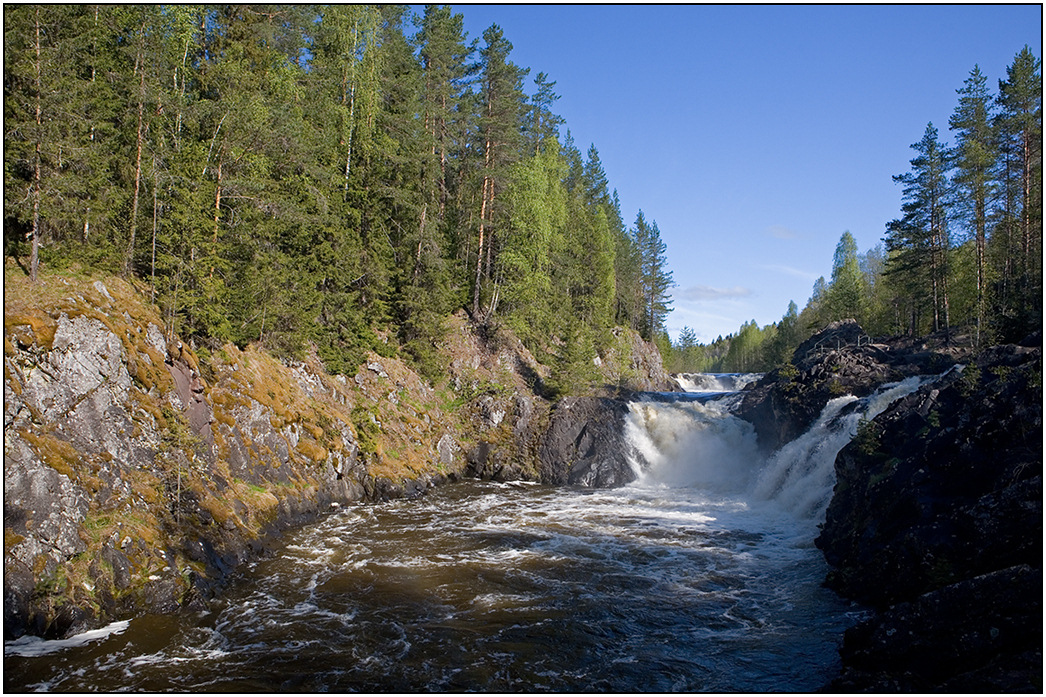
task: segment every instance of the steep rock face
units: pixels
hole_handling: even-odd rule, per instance
[[[624,437],[624,422],[629,410],[627,401],[607,398],[566,398],[557,403],[548,429],[542,438],[539,453],[539,467],[542,482],[557,485],[566,484],[593,487],[620,486],[636,478],[628,460],[630,448]]]
[[[640,392],[646,391],[661,392],[680,391],[679,385],[664,368],[661,355],[656,346],[643,340],[638,333],[630,329],[618,327],[612,330],[613,342],[605,351],[603,356],[597,356],[594,361],[598,373],[602,376],[605,386],[609,388]]]
[[[854,441],[840,452],[836,462],[837,482],[821,534],[815,542],[833,568],[826,583],[843,595],[871,604],[884,611],[848,633],[843,650],[845,671],[836,689],[910,690],[1024,690],[1031,673],[1021,672],[1031,656],[1041,687],[1042,445],[1042,376],[1041,347],[1000,346],[987,351],[974,362],[903,398],[861,429]]]
[[[767,373],[763,378],[744,390],[742,401],[735,413],[755,427],[760,448],[769,453],[806,432],[829,400],[847,394],[862,397],[871,393],[881,385],[915,375],[939,374],[955,363],[957,352],[898,342],[874,343],[853,319],[834,322],[801,344],[794,353],[790,365]]]
[[[447,335],[441,348],[449,358],[450,386],[456,394],[454,406],[458,416],[469,424],[468,434],[460,445],[468,464],[465,475],[499,481],[522,480],[536,481],[538,477],[535,456],[538,440],[547,425],[550,403],[540,395],[543,381],[549,378],[549,369],[538,362],[517,337],[506,330],[491,332],[468,321],[464,312],[458,312],[450,318]]]
[[[128,284],[118,279],[89,282],[50,277],[31,287],[5,282],[5,636],[28,632],[56,638],[147,608],[160,611],[202,606],[240,561],[263,550],[270,536],[351,500],[418,494],[428,486],[455,476],[464,468],[456,422],[446,418],[430,388],[423,392],[398,361],[389,360],[382,377],[364,367],[354,381],[327,375],[315,360],[288,366],[253,348],[225,347],[201,366],[196,354],[176,338],[166,338],[155,310]]]

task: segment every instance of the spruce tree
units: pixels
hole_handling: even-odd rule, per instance
[[[848,230],[842,234],[835,251],[833,262],[831,281],[827,291],[826,304],[829,322],[849,318],[862,322],[864,318],[863,304],[864,300],[864,291],[861,272],[859,267],[856,241]]]
[[[638,212],[632,235],[639,257],[639,277],[642,301],[642,311],[639,329],[641,335],[649,342],[661,330],[671,305],[669,291],[673,284],[671,272],[666,270],[666,246],[661,239],[656,222],[647,223],[642,211]]]

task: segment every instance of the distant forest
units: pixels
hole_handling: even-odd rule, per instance
[[[627,225],[593,144],[583,155],[555,111],[555,80],[511,62],[512,45],[495,24],[474,41],[464,33],[462,17],[445,6],[427,6],[415,20],[402,5],[7,5],[4,9],[5,258],[14,257],[35,280],[40,265],[54,270],[73,265],[136,277],[149,287],[171,333],[187,337],[205,352],[227,342],[259,342],[281,356],[300,357],[313,345],[331,371],[354,371],[369,350],[404,356],[430,377],[441,371],[436,352],[448,315],[463,308],[484,328],[511,327],[543,361],[558,369],[564,389],[585,378],[596,352],[610,343],[613,326],[629,327],[663,344],[672,282],[657,224],[641,213]]]
[[[1017,54],[995,94],[977,65],[958,91],[958,102],[947,124],[955,139],[952,145],[941,142],[937,128],[929,122],[921,139],[914,144],[910,171],[892,177],[903,188],[901,217],[886,223],[883,243],[861,254],[851,233],[844,231],[835,250],[830,281],[822,277],[815,282],[811,297],[801,313],[793,300],[780,321],[760,328],[754,320],[741,326],[737,333],[700,345],[693,330],[685,327],[676,343],[661,348],[672,372],[736,372],[769,370],[787,361],[796,345],[829,322],[853,317],[871,336],[965,334],[978,346],[1017,341],[1042,328],[1043,271],[1042,224],[1042,93],[1041,62],[1027,46]]]

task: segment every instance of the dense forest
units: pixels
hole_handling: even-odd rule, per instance
[[[1017,341],[1042,328],[1042,93],[1041,62],[1027,46],[1018,53],[992,95],[986,77],[976,65],[958,92],[958,102],[947,123],[954,139],[951,145],[941,142],[937,128],[930,122],[913,149],[910,171],[892,177],[902,190],[901,216],[887,223],[882,243],[861,254],[850,231],[843,232],[835,250],[830,280],[819,278],[803,311],[792,301],[780,321],[760,328],[754,320],[743,324],[736,333],[706,345],[698,344],[694,330],[685,327],[675,344],[662,337],[659,342],[670,371],[766,371],[786,361],[799,343],[831,321],[854,317],[871,336],[944,334],[945,338],[961,334],[978,346]]]
[[[539,72],[527,88],[528,69],[511,62],[512,44],[494,24],[478,40],[465,36],[462,17],[445,6],[426,6],[421,17],[392,5],[12,5],[4,8],[5,259],[12,258],[35,280],[40,268],[88,267],[139,279],[161,309],[169,332],[191,339],[202,353],[228,342],[258,342],[281,356],[300,356],[313,346],[331,371],[355,370],[368,351],[405,356],[430,377],[441,371],[436,352],[448,315],[463,308],[483,328],[511,327],[559,377],[558,390],[583,385],[595,351],[609,343],[613,326],[631,327],[647,338],[663,337],[672,283],[658,226],[641,213],[627,225],[593,144],[583,155],[555,110],[555,80]]]

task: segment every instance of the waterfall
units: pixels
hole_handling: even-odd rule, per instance
[[[732,392],[741,390],[748,384],[756,381],[762,377],[763,373],[725,373],[721,374],[705,373],[681,373],[673,376],[682,389],[687,392],[710,393],[717,393]]]
[[[800,516],[820,518],[828,504],[835,481],[835,460],[838,453],[855,435],[861,421],[873,419],[895,401],[916,390],[928,378],[910,377],[900,382],[884,385],[871,395],[861,400],[849,395],[830,400],[823,409],[817,421],[801,436],[785,445],[770,457],[755,486],[754,493],[757,498],[774,500]]]
[[[630,404],[630,415],[626,422],[626,437],[633,446],[632,465],[640,485],[701,488],[724,494],[737,492],[748,484],[760,459],[753,427],[747,422],[729,413],[729,404],[722,399],[710,402],[673,402],[639,401]]]
[[[726,397],[704,402],[668,402],[642,399],[631,404],[625,433],[634,450],[633,463],[638,485],[699,488],[716,495],[738,496],[749,502],[772,501],[798,518],[821,519],[830,498],[835,481],[834,463],[838,453],[855,435],[861,420],[873,418],[895,401],[915,390],[929,378],[914,377],[884,386],[868,397],[841,396],[828,402],[815,423],[803,434],[768,457],[759,454],[752,425],[729,412],[736,400]]]

